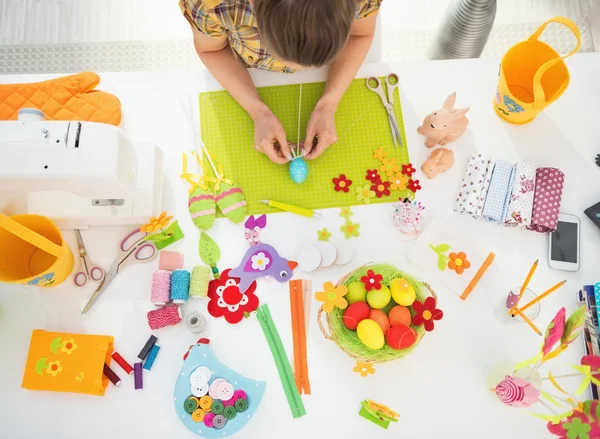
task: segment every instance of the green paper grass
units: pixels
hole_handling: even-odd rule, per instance
[[[383,348],[376,350],[367,347],[358,339],[356,331],[352,331],[346,328],[342,319],[344,311],[336,307],[332,312],[326,315],[330,336],[328,336],[322,325],[321,318],[322,310],[320,310],[317,318],[321,331],[325,337],[331,339],[345,352],[353,358],[371,363],[381,363],[396,360],[409,354],[416,348],[426,332],[423,325],[419,326],[410,325],[415,331],[417,335],[417,341],[409,348],[402,350],[396,350],[385,344]],[[404,277],[414,288],[416,295],[416,300],[422,302],[428,297],[434,295],[427,285],[393,266],[385,264],[364,266],[352,272],[339,282],[346,286],[353,282],[360,282],[360,278],[366,275],[367,271],[371,270],[383,276],[382,284],[389,286],[393,279]],[[382,310],[387,314],[391,308],[397,305],[393,300]],[[415,312],[409,307],[413,316]]]

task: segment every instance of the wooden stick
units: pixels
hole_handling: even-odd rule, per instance
[[[541,332],[533,323],[521,310],[517,309],[515,311],[537,334],[541,336],[542,334]]]
[[[302,96],[303,84],[300,84],[300,89],[298,117],[297,138],[297,151],[296,156],[300,156],[300,130],[301,118],[302,100]]]
[[[474,288],[479,282],[495,258],[495,254],[490,252],[486,259],[473,278],[467,287],[463,292],[460,297],[464,301],[470,294]]]
[[[534,263],[530,269],[530,270],[522,286],[520,291],[519,296],[514,306],[511,308],[510,313],[512,316],[514,313],[514,311],[517,307],[531,279],[537,268],[539,261],[539,259],[534,262]]]
[[[563,286],[566,282],[566,280],[563,280],[530,302],[520,309],[520,311],[524,311],[533,305],[537,303],[549,295],[556,290]]]

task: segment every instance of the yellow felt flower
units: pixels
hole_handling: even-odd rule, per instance
[[[388,177],[391,176],[400,171],[400,167],[397,162],[396,158],[391,158],[393,159],[383,159],[382,162],[382,166],[379,167],[379,169],[382,173],[387,175]]]
[[[167,214],[164,210],[158,217],[152,217],[147,224],[143,225],[140,229],[141,232],[150,233],[156,232],[168,226],[170,222],[173,218],[173,216],[167,216]]]
[[[61,350],[61,352],[65,353],[69,355],[76,349],[77,349],[77,344],[76,346],[75,341],[72,337],[71,339],[64,341]]]
[[[391,184],[391,189],[394,190],[404,190],[407,188],[407,184],[409,180],[408,176],[401,173],[402,172],[398,172],[388,177]]]
[[[375,374],[375,370],[371,363],[369,363],[361,361],[356,361],[356,365],[353,369],[354,372],[359,373],[362,377],[366,377],[370,374]]]
[[[58,373],[60,373],[63,369],[61,365],[60,361],[50,361],[49,363],[48,361],[48,366],[46,369],[46,373],[50,374],[52,377],[56,377]]]
[[[384,149],[385,148],[375,148],[373,152],[373,158],[379,161],[382,161],[387,155],[387,154]]]
[[[344,297],[347,293],[347,287],[343,285],[337,286],[336,288],[332,282],[326,282],[323,287],[324,291],[315,293],[315,299],[318,301],[323,302],[323,310],[327,313],[332,312],[335,307],[342,309],[344,309],[349,305]]]

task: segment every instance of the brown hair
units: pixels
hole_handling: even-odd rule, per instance
[[[305,66],[321,66],[333,60],[343,47],[348,37],[356,12],[357,0],[255,0],[254,9],[258,25],[260,36],[270,50],[284,61],[290,61]]]

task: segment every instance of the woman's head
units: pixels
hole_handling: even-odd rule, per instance
[[[307,67],[324,65],[332,61],[344,46],[349,34],[356,12],[356,0],[253,0],[254,9],[260,35],[270,51],[281,60]]]

